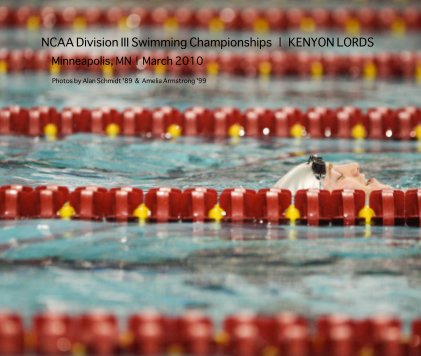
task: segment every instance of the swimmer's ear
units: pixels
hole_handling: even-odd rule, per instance
[[[332,172],[331,172],[333,168],[333,164],[329,163],[327,163],[327,171],[326,178],[329,174],[330,177],[331,175]]]

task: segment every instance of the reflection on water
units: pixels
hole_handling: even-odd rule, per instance
[[[419,229],[372,226],[369,238],[365,226],[342,228],[311,228],[304,226],[268,226],[261,224],[191,224],[185,223],[136,225],[126,224],[32,220],[19,222],[1,222],[0,253],[1,287],[0,307],[20,309],[26,316],[45,308],[79,312],[95,307],[107,308],[123,317],[137,309],[152,307],[167,313],[179,313],[188,308],[198,308],[221,320],[228,313],[244,309],[266,312],[289,310],[304,313],[310,317],[326,313],[342,312],[358,317],[380,313],[397,314],[407,322],[421,313],[421,233]]]

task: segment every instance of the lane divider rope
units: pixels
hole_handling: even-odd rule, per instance
[[[317,30],[330,30],[341,31],[353,36],[370,31],[387,31],[396,35],[402,35],[409,31],[419,31],[421,27],[421,10],[417,7],[407,6],[401,9],[390,7],[375,8],[363,7],[353,9],[345,7],[304,9],[298,8],[283,9],[278,7],[262,9],[250,7],[240,8],[191,8],[182,6],[177,8],[167,7],[148,8],[144,7],[125,8],[117,7],[106,8],[94,7],[83,8],[67,7],[38,7],[20,6],[16,7],[0,6],[0,27],[25,28],[29,31],[38,31],[44,29],[64,28],[69,29],[82,30],[88,27],[116,27],[122,30],[131,30],[146,26],[161,27],[168,31],[174,32],[180,28],[203,29],[213,32],[232,31],[252,31],[256,33],[265,33],[269,31],[275,31],[298,30],[306,32],[313,32]]]
[[[336,108],[314,107],[303,110],[292,107],[273,109],[258,107],[250,108],[242,111],[234,107],[225,107],[213,109],[201,107],[192,107],[183,111],[167,106],[155,108],[135,107],[120,111],[106,107],[91,109],[77,107],[65,108],[61,111],[47,106],[28,108],[9,106],[0,109],[0,135],[20,135],[34,137],[44,137],[51,140],[74,134],[83,133],[106,135],[110,137],[123,136],[131,136],[160,139],[175,139],[181,136],[211,138],[234,138],[249,137],[262,139],[271,137],[292,138],[311,138],[320,139],[324,138],[394,140],[421,140],[421,108],[411,106],[399,108],[376,107],[365,110],[355,107],[340,107]]]
[[[268,188],[257,190],[238,188],[228,188],[219,193],[214,189],[199,187],[182,190],[177,188],[167,187],[152,188],[145,192],[141,189],[130,187],[107,188],[92,186],[78,187],[72,190],[64,186],[52,185],[32,187],[17,185],[0,186],[0,219],[77,219],[99,221],[138,222],[176,222],[180,221],[193,222],[239,222],[282,224],[306,224],[311,226],[326,225],[367,225],[371,224],[389,226],[421,226],[421,189],[397,190],[389,189],[374,191],[367,195],[361,190],[346,189],[330,191],[316,189],[298,190],[293,198],[289,190],[273,188]]]
[[[79,315],[72,315],[50,312],[40,313],[33,316],[31,325],[25,329],[22,317],[17,313],[5,311],[0,312],[0,355],[20,355],[24,354],[53,355],[63,354],[72,355],[141,355],[186,354],[194,356],[227,355],[239,356],[300,355],[304,356],[317,355],[347,356],[352,355],[368,355],[385,356],[390,355],[411,356],[420,354],[421,319],[412,320],[409,336],[403,335],[401,319],[390,316],[375,316],[364,319],[354,319],[341,315],[328,315],[320,316],[313,322],[298,314],[285,312],[269,315],[262,315],[249,312],[240,312],[227,316],[224,320],[221,330],[216,330],[212,319],[198,311],[191,310],[177,316],[168,316],[152,311],[145,311],[130,315],[124,328],[119,327],[118,319],[114,314],[106,312],[89,312]]]

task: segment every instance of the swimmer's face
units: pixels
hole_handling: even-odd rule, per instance
[[[358,189],[363,190],[367,193],[376,190],[390,188],[392,187],[382,184],[373,178],[367,179],[364,174],[362,174],[358,163],[351,163],[347,164],[327,164],[327,169],[325,178],[323,184],[324,189],[332,190],[337,189]]]

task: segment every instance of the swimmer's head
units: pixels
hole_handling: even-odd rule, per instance
[[[276,183],[275,187],[278,188],[288,189],[294,194],[301,189],[309,189],[311,188],[322,189],[323,185],[323,181],[326,173],[326,164],[321,157],[314,156],[310,156],[307,162],[298,165],[292,169]]]
[[[346,164],[336,164],[325,162],[320,157],[310,156],[308,162],[300,164],[292,169],[274,185],[277,188],[289,189],[294,195],[297,190],[315,188],[330,190],[341,189],[358,189],[369,193],[374,190],[389,189],[392,188],[379,182],[374,178],[368,179],[361,172],[359,164],[355,162]]]

